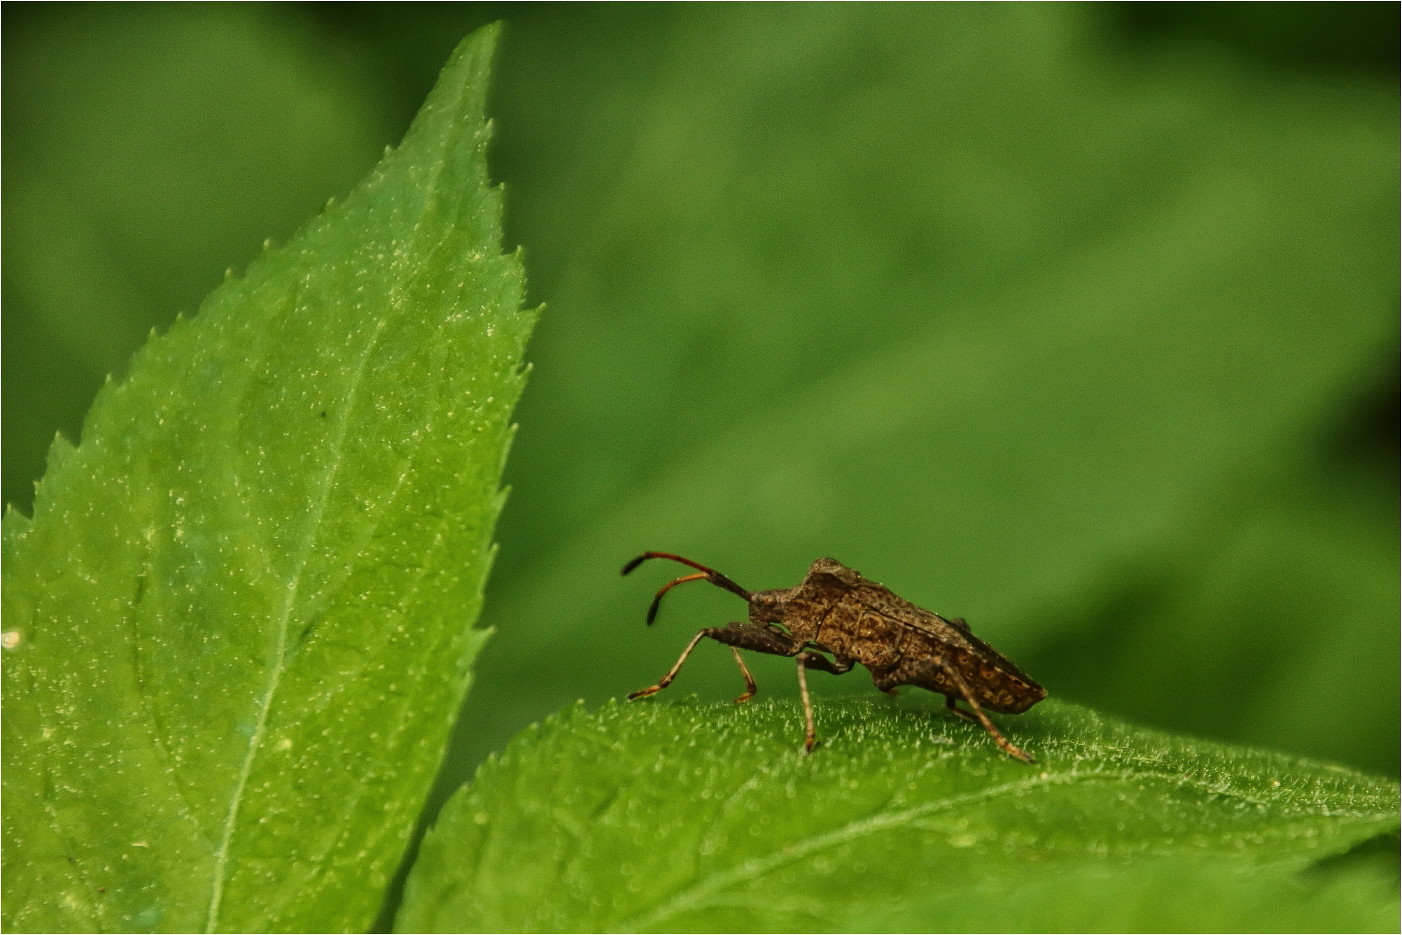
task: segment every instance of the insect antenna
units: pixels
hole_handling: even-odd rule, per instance
[[[749,601],[753,595],[726,576],[706,566],[672,553],[658,552],[646,552],[625,564],[620,574],[627,575],[646,560],[657,558],[672,560],[689,566],[698,570],[695,574],[684,575],[664,585],[656,594],[646,615],[646,622],[650,625],[654,622],[663,596],[672,588],[681,583],[698,580],[706,580]]]

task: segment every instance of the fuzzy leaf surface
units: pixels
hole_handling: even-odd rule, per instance
[[[214,291],[194,318],[147,342],[124,377],[98,394],[77,447],[56,440],[31,520],[12,511],[5,522],[4,910],[7,929],[48,931],[363,930],[373,918],[427,790],[484,634],[473,629],[490,560],[512,409],[522,387],[521,357],[533,316],[520,310],[523,282],[519,259],[500,253],[500,193],[487,182],[483,104],[495,29],[485,29],[461,44],[407,135],[349,197]]]
[[[1078,706],[1051,700],[1004,724],[1011,738],[1039,757],[1031,768],[1001,755],[980,730],[945,714],[927,697],[820,700],[816,710],[823,744],[811,757],[801,754],[802,718],[796,704],[612,703],[593,713],[578,706],[525,733],[451,800],[421,849],[398,924],[401,931],[755,931],[1121,930],[1169,920],[1183,930],[1293,929],[1301,917],[1325,928],[1381,929],[1396,921],[1394,887],[1366,869],[1308,878],[1307,869],[1398,827],[1395,785],[1331,765],[1167,735],[1109,720]]]

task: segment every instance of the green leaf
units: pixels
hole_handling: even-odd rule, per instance
[[[1120,32],[1118,8],[1105,5],[831,4],[798,20],[780,5],[657,7],[654,22],[601,6],[588,22],[522,22],[500,100],[516,135],[513,215],[533,253],[532,282],[555,311],[532,354],[540,370],[520,414],[526,431],[509,470],[518,491],[484,619],[498,627],[471,698],[457,782],[522,728],[580,697],[594,704],[655,680],[676,652],[639,629],[650,588],[614,579],[618,563],[648,548],[682,552],[755,589],[795,585],[813,557],[832,554],[924,607],[961,617],[1060,696],[1162,726],[1396,770],[1397,466],[1389,404],[1396,396],[1397,90],[1347,71],[1290,76],[1199,43],[1140,43]],[[665,624],[680,631],[737,619],[734,597],[706,588],[676,598]],[[1336,469],[1359,456],[1345,441],[1372,427],[1388,451],[1376,481]],[[1247,529],[1267,561],[1246,562],[1230,589],[1203,583]],[[1326,515],[1353,501],[1371,521],[1269,521],[1294,496]],[[717,699],[734,674],[726,663],[686,672],[685,689]],[[1182,686],[1233,695],[1225,704],[1192,704]],[[1145,603],[1142,628],[1124,620],[1128,602]],[[1127,658],[1109,650],[1117,632],[1135,643]],[[1104,662],[1119,666],[1107,692]]]
[[[342,930],[368,927],[405,847],[485,633],[473,630],[490,561],[511,410],[522,386],[521,355],[534,316],[521,312],[521,262],[500,252],[500,192],[487,185],[483,102],[496,29],[488,27],[461,44],[404,140],[351,196],[212,293],[197,316],[148,341],[124,379],[98,394],[76,449],[56,440],[31,520],[11,512],[4,527],[4,784],[5,926],[12,930]]]
[[[986,881],[972,881],[963,890],[927,895],[916,893],[876,908],[860,919],[844,914],[842,927],[855,931],[910,932],[916,931],[1179,932],[1331,932],[1395,931],[1398,911],[1395,881],[1368,874],[1314,878],[1288,867],[1244,865],[1236,860],[1210,859],[1150,858],[1122,864],[1067,861],[1054,870],[1013,879],[998,874]]]
[[[402,931],[570,931],[1113,930],[1141,919],[1193,929],[1289,927],[1295,909],[1363,930],[1396,922],[1394,888],[1365,873],[1310,880],[1302,871],[1398,826],[1396,785],[1339,767],[1161,734],[1105,719],[1082,707],[1051,701],[1003,724],[1012,739],[1039,757],[1035,767],[1010,760],[977,728],[932,710],[928,695],[897,700],[820,700],[816,711],[823,744],[811,757],[801,754],[802,716],[792,701],[751,704],[610,704],[593,713],[578,705],[521,736],[448,803],[411,874],[398,927]]]

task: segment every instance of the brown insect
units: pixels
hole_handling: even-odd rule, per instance
[[[703,579],[739,596],[749,602],[749,622],[706,628],[696,634],[669,672],[654,685],[626,696],[631,700],[648,696],[668,687],[700,640],[707,637],[729,646],[746,684],[746,692],[734,700],[739,704],[753,697],[758,688],[738,650],[742,649],[795,658],[805,721],[805,751],[811,752],[817,740],[806,678],[808,668],[842,675],[859,663],[868,669],[877,688],[892,695],[900,685],[914,685],[945,695],[947,708],[967,720],[980,724],[1006,754],[1031,764],[1034,759],[1003,736],[982,709],[1014,714],[1024,712],[1047,696],[1045,689],[972,633],[963,618],[945,618],[914,605],[829,557],[814,561],[798,587],[749,592],[715,570],[670,552],[647,552],[622,567],[625,576],[647,559],[670,559],[698,570],[665,584],[656,595],[645,617],[649,625],[654,622],[662,597],[677,584]],[[961,697],[973,713],[956,706]]]

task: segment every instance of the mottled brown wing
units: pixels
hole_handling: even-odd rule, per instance
[[[897,621],[903,626],[940,641],[973,651],[988,648],[971,633],[969,626],[960,618],[951,620],[924,609],[898,596],[880,584],[864,580],[856,593],[863,607]]]
[[[1041,687],[1000,653],[972,633],[968,624],[961,618],[948,619],[919,607],[895,594],[883,586],[864,579],[859,589],[860,601],[871,610],[898,621],[905,628],[916,633],[929,642],[958,648],[979,660],[982,664],[993,667],[1034,687]]]

